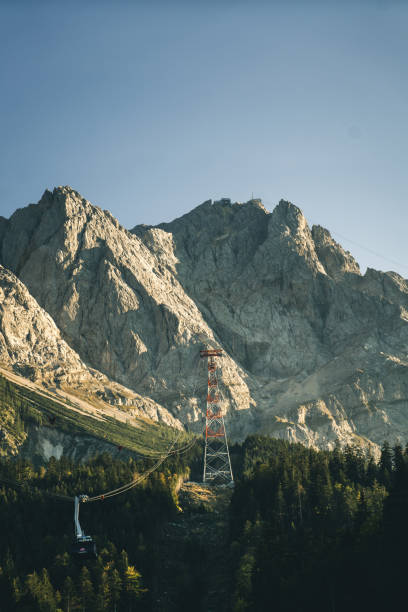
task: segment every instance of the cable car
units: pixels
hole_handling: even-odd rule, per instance
[[[80,538],[75,541],[72,545],[71,549],[71,553],[75,558],[80,559],[96,559],[97,555],[96,545],[90,536],[86,536],[86,538]]]
[[[97,555],[96,545],[91,536],[86,535],[82,529],[79,522],[79,506],[81,502],[87,501],[88,497],[87,495],[75,496],[74,503],[74,517],[75,535],[76,539],[71,548],[71,554],[77,559],[95,559]]]

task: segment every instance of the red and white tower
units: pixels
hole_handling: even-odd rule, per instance
[[[208,363],[208,384],[206,408],[205,444],[204,457],[203,482],[211,482],[218,483],[233,482],[233,477],[224,421],[221,405],[221,399],[218,385],[217,368],[217,358],[222,356],[222,349],[207,349],[200,351],[200,357],[207,357]]]

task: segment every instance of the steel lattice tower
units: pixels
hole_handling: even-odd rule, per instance
[[[208,384],[206,408],[205,444],[204,457],[203,482],[212,482],[216,483],[229,482],[233,482],[233,477],[225,427],[221,406],[221,399],[218,386],[217,369],[216,357],[221,357],[222,353],[221,349],[200,350],[200,356],[208,358]]]

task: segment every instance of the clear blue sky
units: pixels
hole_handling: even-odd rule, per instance
[[[141,222],[152,224],[178,217],[206,199],[227,196],[240,202],[259,195],[270,210],[283,197],[301,207],[310,223],[325,225],[356,257],[363,268],[393,269],[408,278],[407,235],[408,217],[408,3],[386,0],[322,2],[227,1],[124,1],[0,0],[1,137],[0,142],[0,214],[7,217],[18,207],[37,201],[46,187],[69,184],[94,203],[110,210],[127,228]],[[397,264],[378,257],[338,235],[386,256]]]

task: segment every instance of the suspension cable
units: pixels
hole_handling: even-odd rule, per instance
[[[157,457],[157,461],[147,470],[138,477],[120,487],[92,497],[87,496],[82,499],[83,502],[87,502],[100,501],[126,492],[135,487],[141,482],[147,478],[155,471],[172,455],[183,454],[189,451],[197,442],[199,438],[198,435],[192,440],[185,445],[178,448],[174,448],[184,430],[180,429],[169,447],[165,453],[157,454],[160,452],[156,451],[149,456],[142,455],[137,453],[133,453],[145,459]],[[74,498],[64,495],[38,489],[43,494],[60,500],[72,502]],[[201,359],[198,359],[194,373],[195,383],[193,389],[192,397],[194,397],[199,383],[198,378],[198,370]],[[10,480],[0,477],[0,481],[11,486],[23,487],[28,483],[22,483]],[[16,393],[20,398],[42,407],[40,403],[32,398],[27,398],[18,391]]]

